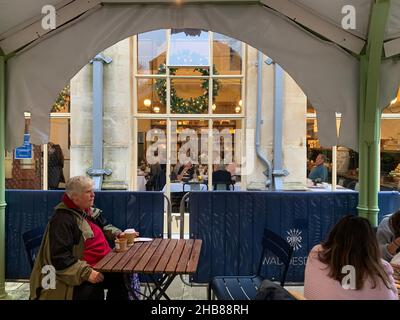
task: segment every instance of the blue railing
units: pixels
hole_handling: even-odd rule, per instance
[[[53,212],[54,208],[60,201],[63,191],[55,191],[16,190],[6,190],[6,279],[19,279],[28,278],[30,274],[30,270],[26,256],[22,238],[23,233],[36,227],[46,225]],[[147,237],[162,237],[163,233],[163,222],[164,202],[163,193],[159,192],[137,192],[115,191],[97,191],[95,199],[95,206],[103,210],[105,217],[116,226],[122,229],[132,227],[139,231],[142,236]]]
[[[305,264],[309,251],[324,238],[338,219],[345,214],[357,214],[358,192],[223,192],[219,192],[193,192],[190,197],[190,237],[203,240],[198,270],[191,280],[197,282],[204,283],[209,282],[212,277],[218,275],[246,275],[255,273],[261,252],[261,237],[266,226],[286,239],[293,245],[295,249],[287,277],[287,281],[298,282],[303,282]],[[400,194],[396,192],[379,192],[379,205],[381,210],[379,214],[379,222],[384,214],[388,214],[400,208]],[[271,279],[278,277],[280,270],[280,263],[275,257],[267,257],[264,261],[266,275]]]

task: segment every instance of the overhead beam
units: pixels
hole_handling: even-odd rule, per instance
[[[42,28],[42,19],[40,18],[23,29],[15,32],[0,41],[0,47],[6,55],[16,51],[34,41],[53,31],[54,30],[47,30]],[[99,0],[76,0],[57,10],[56,11],[56,28],[74,19],[80,15],[95,7],[102,2]]]
[[[361,53],[366,43],[367,42],[345,30],[320,18],[299,5],[288,0],[260,0],[261,3],[279,12],[294,21],[308,28],[344,48],[358,55]]]
[[[400,54],[400,38],[395,39],[391,40],[390,40],[384,43],[384,49],[385,57],[387,58]]]

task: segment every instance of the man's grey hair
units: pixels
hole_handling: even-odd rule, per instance
[[[220,163],[218,166],[218,170],[226,170],[226,167],[224,163]]]
[[[322,157],[320,158],[322,158],[325,163],[327,159],[327,158],[325,154],[320,153],[320,154],[317,155]]]
[[[69,179],[66,184],[65,191],[69,197],[70,195],[71,197],[72,193],[81,193],[86,185],[91,184],[93,184],[93,180],[89,177],[85,176],[74,176]]]

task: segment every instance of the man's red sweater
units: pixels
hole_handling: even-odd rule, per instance
[[[91,218],[91,212],[90,208],[85,211],[88,216],[84,218],[90,226],[93,233],[93,238],[85,239],[84,246],[83,259],[92,267],[111,251],[111,249],[108,243],[102,230]],[[68,196],[67,194],[64,194],[62,200],[67,207],[71,209],[76,209],[81,211]]]

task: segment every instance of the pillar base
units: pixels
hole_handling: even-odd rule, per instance
[[[368,219],[369,215],[369,211],[368,207],[359,205],[358,207],[357,205],[358,215],[361,217]]]

